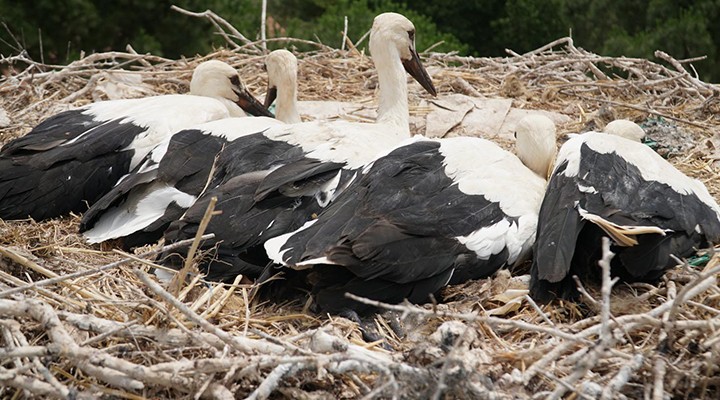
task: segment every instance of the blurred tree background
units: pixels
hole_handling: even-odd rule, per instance
[[[654,50],[663,50],[679,59],[707,55],[707,60],[693,63],[704,81],[720,82],[720,0],[445,0],[441,2],[432,0],[268,0],[268,37],[291,37],[319,41],[332,47],[341,47],[344,15],[349,18],[348,36],[354,43],[368,31],[375,14],[386,11],[402,12],[416,24],[418,50],[423,51],[439,43],[432,51],[456,51],[462,55],[487,56],[504,56],[506,47],[522,54],[560,37],[571,35],[576,45],[602,55],[653,58]],[[112,50],[124,50],[128,42],[140,53],[149,52],[171,58],[206,53],[223,44],[209,22],[180,14],[170,9],[172,3],[192,11],[212,10],[227,20],[251,40],[259,37],[261,0],[167,0],[147,1],[125,0],[37,0],[22,2],[15,0],[0,0],[0,55],[7,56],[26,50],[33,59],[53,63],[66,63],[85,53]],[[272,48],[287,45],[281,42],[268,45]]]

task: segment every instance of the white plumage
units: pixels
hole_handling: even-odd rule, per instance
[[[265,117],[245,118],[225,118],[194,126],[185,126],[186,129],[167,136],[165,140],[154,148],[140,167],[119,181],[117,186],[86,212],[81,223],[80,230],[89,243],[96,243],[130,236],[140,232],[136,239],[128,238],[126,246],[139,245],[155,241],[160,235],[169,222],[180,217],[185,209],[189,208],[208,184],[207,177],[218,154],[228,143],[248,135],[263,131],[272,126],[301,121],[296,104],[297,81],[297,60],[293,54],[285,50],[275,50],[267,56],[265,62],[269,77],[269,88],[266,102],[268,107],[276,94],[280,94],[276,108],[278,119]],[[194,165],[192,169],[186,169],[187,165]],[[187,179],[192,179],[194,183],[188,183]],[[149,232],[141,233],[149,228]]]
[[[319,307],[329,312],[364,311],[367,307],[344,298],[345,291],[380,301],[397,302],[407,299],[414,302],[427,301],[430,294],[447,284],[488,276],[504,265],[511,265],[526,258],[534,241],[538,214],[546,183],[544,178],[556,152],[554,123],[545,117],[529,116],[519,124],[517,135],[519,156],[537,169],[538,173],[531,170],[515,155],[484,139],[463,137],[444,139],[413,138],[372,162],[348,188],[314,220],[293,232],[268,240],[265,245],[268,256],[276,263],[300,270],[312,269],[312,292]],[[530,147],[527,142],[538,144]]]
[[[582,139],[573,138],[564,144],[560,150],[557,164],[567,161],[567,166],[562,175],[569,177],[577,176],[583,159],[581,153],[582,146],[586,146],[595,153],[609,155],[613,153],[622,159],[637,167],[642,178],[646,181],[654,181],[666,184],[676,191],[683,194],[693,194],[708,204],[715,204],[714,200],[702,183],[697,180],[689,178],[648,147],[635,142],[629,145],[629,140],[620,136],[589,132],[582,135]]]
[[[267,260],[247,262],[246,251],[258,247],[269,238],[296,228],[308,219],[341,192],[359,169],[379,153],[384,152],[410,136],[406,71],[418,80],[427,91],[434,95],[435,90],[427,73],[422,67],[414,47],[414,27],[408,19],[396,13],[385,13],[376,17],[370,34],[370,47],[377,70],[379,86],[378,117],[375,123],[355,123],[344,121],[317,121],[272,127],[260,134],[243,139],[243,144],[234,149],[234,158],[247,158],[259,153],[256,148],[267,149],[266,154],[286,154],[278,157],[275,165],[257,158],[254,169],[242,171],[235,169],[229,175],[219,166],[210,190],[185,215],[183,219],[172,225],[164,237],[169,241],[181,240],[194,234],[208,199],[213,195],[219,198],[217,208],[223,211],[223,217],[212,220],[207,230],[216,234],[216,238],[205,246],[209,248],[218,243],[218,259],[210,262],[209,279],[231,279],[239,273],[257,276]],[[266,170],[266,176],[250,182],[241,175]]]
[[[138,165],[151,149],[182,128],[210,120],[244,115],[241,106],[255,113],[268,113],[241,83],[236,71],[228,65],[219,61],[209,61],[199,65],[193,73],[190,95],[168,95],[138,99],[118,100],[95,103],[79,109],[60,113],[42,122],[27,135],[5,144],[0,152],[0,218],[7,219],[28,218],[43,219],[62,215],[71,211],[80,211],[109,191],[119,178]]]
[[[631,134],[608,125],[605,130],[614,135],[592,132],[574,136],[562,146],[541,208],[531,276],[531,294],[536,300],[545,302],[557,297],[573,299],[579,295],[571,276],[576,275],[585,282],[599,279],[596,264],[601,255],[601,237],[607,236],[612,239],[612,251],[616,254],[612,262],[612,274],[628,281],[654,281],[676,263],[671,256],[686,257],[693,254],[697,249],[720,240],[720,208],[702,183],[685,175],[648,147],[636,141],[644,135],[627,123],[621,123],[636,132]]]
[[[618,119],[612,121],[605,126],[603,132],[634,141],[639,142],[645,137],[645,133],[642,128],[630,120],[622,119]]]
[[[279,120],[289,124],[299,123],[301,120],[297,107],[297,58],[290,52],[283,49],[279,49],[269,53],[265,60],[265,64],[268,75],[268,91],[266,95],[265,106],[268,107],[276,100],[276,118]],[[279,94],[280,97],[276,99]]]

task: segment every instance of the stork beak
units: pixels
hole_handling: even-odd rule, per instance
[[[264,116],[274,118],[274,115],[265,107],[244,87],[239,87],[237,86],[232,89],[237,94],[238,98],[236,104],[242,108],[246,112],[251,115],[256,116]]]
[[[269,86],[266,95],[264,105],[265,109],[270,107],[277,97],[277,87],[275,86]]]
[[[438,95],[429,75],[423,66],[417,53],[413,45],[410,49],[412,57],[407,60],[401,60],[406,71],[429,93],[434,96]]]

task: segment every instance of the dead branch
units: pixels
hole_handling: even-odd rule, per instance
[[[211,324],[191,310],[187,306],[176,299],[155,282],[145,273],[136,269],[132,272],[152,291],[187,317],[194,323],[201,327],[208,332],[213,334],[226,344],[241,352],[248,353],[252,353],[256,351],[263,353],[278,353],[282,352],[282,347],[258,340],[253,340],[248,338],[233,336]]]
[[[78,241],[75,215],[60,220],[40,223],[0,221],[0,248],[9,250],[0,261],[0,382],[2,395],[26,397],[94,397],[119,392],[118,396],[219,398],[303,395],[301,388],[312,387],[333,397],[451,397],[458,395],[502,398],[507,392],[527,397],[623,398],[717,397],[720,319],[718,315],[717,254],[701,274],[690,268],[669,273],[659,285],[604,285],[598,293],[588,285],[583,291],[591,306],[578,311],[572,303],[540,307],[527,300],[502,318],[485,316],[480,310],[498,307],[491,297],[499,278],[488,279],[490,290],[462,289],[461,299],[425,306],[370,304],[403,312],[408,337],[398,339],[399,349],[385,350],[359,342],[355,325],[335,316],[309,314],[295,303],[253,302],[242,284],[208,286],[196,274],[174,298],[150,277],[119,266],[135,263],[145,269],[155,267],[146,248],[136,255],[102,251]],[[572,118],[561,133],[582,130],[587,116],[609,106],[616,116],[641,121],[651,115],[669,119],[709,140],[718,128],[718,85],[700,82],[688,62],[658,52],[659,64],[645,59],[601,56],[579,48],[566,37],[528,53],[495,58],[429,53],[423,55],[439,91],[486,98],[511,97],[514,108],[555,110]],[[147,94],[185,92],[192,69],[205,59],[222,59],[237,68],[247,86],[257,91],[266,84],[261,61],[263,40],[252,42],[209,14],[188,12],[211,22],[230,48],[193,58],[171,60],[132,51],[95,53],[64,66],[36,62],[23,54],[0,59],[5,75],[0,81],[0,105],[12,124],[0,129],[0,143],[21,135],[52,113],[92,101],[109,69],[139,76],[151,89]],[[311,44],[316,50],[300,54],[300,99],[354,101],[366,108],[372,104],[375,72],[371,61],[346,38],[347,52],[314,41],[291,38],[269,38],[265,42]],[[464,321],[478,339],[469,347],[453,353],[429,340],[429,333],[445,321]],[[714,158],[699,151],[670,160],[684,172],[705,182],[713,195],[720,194]],[[417,93],[411,93],[411,113],[421,118],[427,110],[416,105]],[[474,379],[483,374],[500,377],[484,385]],[[515,79],[518,91],[503,92],[502,85]]]
[[[90,270],[80,271],[74,273],[43,280],[5,291],[0,293],[0,298],[4,298],[16,293],[62,282],[81,277],[97,274],[123,265],[134,260],[130,257]],[[155,250],[149,251],[138,256],[139,257],[149,257],[191,243],[195,239],[188,239],[171,244]],[[209,239],[215,236],[213,234],[204,235],[202,239]]]
[[[189,16],[199,18],[204,18],[211,22],[215,27],[220,35],[224,38],[229,45],[236,49],[240,48],[240,46],[230,38],[226,30],[230,32],[234,37],[240,40],[244,44],[249,44],[252,42],[248,39],[227,21],[210,10],[207,10],[203,12],[191,12],[175,5],[171,5],[171,9],[173,10]],[[261,49],[254,48],[254,50],[260,53]]]

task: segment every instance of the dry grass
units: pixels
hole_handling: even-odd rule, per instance
[[[139,249],[132,255],[113,250],[110,245],[88,246],[76,232],[77,215],[45,222],[0,220],[0,396],[8,397],[199,398],[348,398],[363,397],[450,398],[678,398],[717,398],[720,394],[720,334],[720,289],[715,281],[720,258],[714,255],[703,271],[684,265],[668,273],[659,285],[618,286],[604,302],[599,288],[586,288],[592,297],[583,304],[557,304],[538,309],[522,292],[523,284],[508,274],[445,289],[441,305],[395,307],[405,318],[406,337],[394,337],[384,316],[377,319],[379,328],[389,336],[390,349],[360,341],[356,326],[345,319],[307,313],[300,301],[280,304],[251,302],[248,285],[208,286],[196,277],[173,297],[149,277],[154,246]],[[659,53],[669,67],[646,60],[603,57],[578,49],[567,38],[530,53],[502,58],[464,58],[449,54],[429,54],[424,57],[439,92],[512,98],[514,107],[552,110],[572,117],[562,132],[580,131],[622,117],[641,122],[652,116],[676,123],[685,141],[695,143],[682,153],[671,153],[671,162],[690,175],[701,179],[717,199],[720,195],[713,137],[720,125],[718,87],[695,80],[678,61]],[[60,109],[103,99],[108,70],[122,69],[142,78],[144,95],[186,92],[192,68],[207,58],[223,59],[237,68],[252,92],[261,93],[265,84],[261,57],[249,45],[190,59],[176,60],[118,52],[94,54],[66,66],[42,65],[22,57],[0,60],[9,73],[0,82],[1,103],[12,123],[0,130],[0,144],[26,133],[38,122]],[[370,59],[356,50],[344,51],[322,47],[314,53],[300,54],[300,100],[338,100],[372,103],[377,79]],[[411,94],[411,113],[424,113],[417,105],[424,94],[413,84]],[[654,138],[664,144],[660,132]]]

